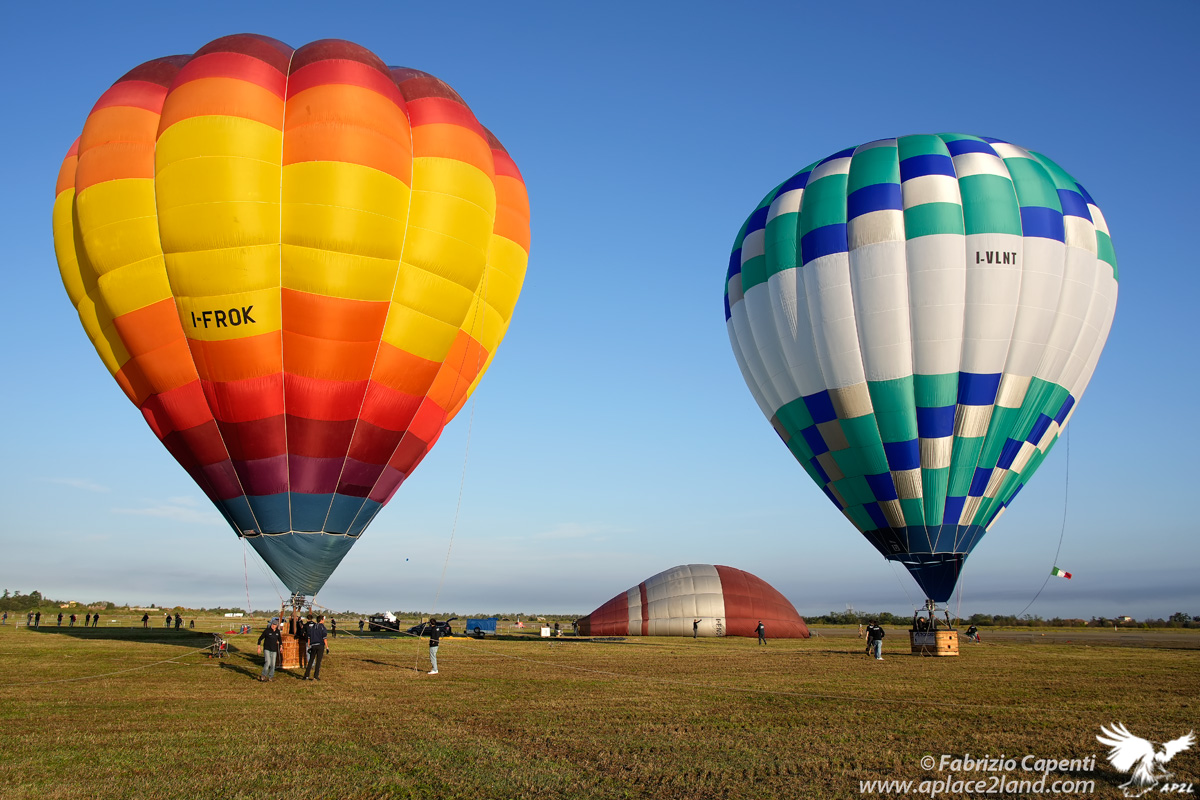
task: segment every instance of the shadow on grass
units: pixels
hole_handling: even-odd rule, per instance
[[[212,633],[192,630],[184,630],[121,628],[49,627],[43,626],[39,628],[28,628],[29,633],[44,635],[57,635],[82,640],[101,640],[138,642],[160,644],[175,644],[198,648],[213,641]]]
[[[219,667],[221,671],[231,671],[245,676],[257,682],[262,673],[262,667],[253,663],[243,664],[234,663],[227,660],[220,660]],[[274,680],[285,679],[303,681],[303,673],[297,674],[281,668],[276,670]]]
[[[261,673],[261,668],[257,668],[252,665],[244,665],[232,663],[227,660],[221,659],[218,664],[219,668],[222,672],[228,671],[238,673],[249,678],[257,679]]]

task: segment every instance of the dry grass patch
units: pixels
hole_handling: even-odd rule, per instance
[[[1100,757],[1096,778],[1100,796],[1121,794],[1094,738],[1100,725],[1123,720],[1133,732],[1156,741],[1177,737],[1200,723],[1200,650],[1016,642],[966,646],[960,659],[915,658],[901,653],[903,631],[890,632],[883,663],[866,658],[854,635],[795,642],[650,638],[619,643],[508,638],[500,640],[445,639],[439,654],[440,676],[428,676],[424,642],[340,635],[325,662],[321,684],[283,674],[272,684],[260,684],[252,637],[235,638],[231,657],[219,662],[191,652],[206,645],[209,635],[170,631],[45,629],[37,631],[0,629],[0,738],[0,794],[5,798],[533,798],[830,798],[859,796],[859,780],[940,777],[919,765],[922,754],[1035,755],[1058,758]],[[1197,754],[1188,751],[1171,762],[1181,779],[1200,782]]]

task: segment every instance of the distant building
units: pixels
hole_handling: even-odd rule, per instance
[[[1121,615],[1114,618],[1116,622],[1121,623],[1132,623],[1136,621],[1130,616],[1125,615]]]

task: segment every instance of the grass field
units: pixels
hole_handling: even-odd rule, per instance
[[[282,673],[273,684],[260,682],[254,635],[230,638],[234,651],[223,661],[202,654],[220,620],[197,620],[197,633],[111,626],[97,629],[14,628],[0,628],[0,798],[544,798],[834,798],[863,796],[859,782],[886,779],[989,779],[998,773],[929,770],[919,763],[927,755],[1097,759],[1094,771],[1051,772],[1050,779],[1095,780],[1095,790],[1065,796],[1119,797],[1126,776],[1110,768],[1095,737],[1102,725],[1123,721],[1133,733],[1158,742],[1179,737],[1200,724],[1200,631],[1156,635],[1145,648],[1125,633],[1119,643],[1089,642],[1061,632],[1042,644],[1027,636],[964,646],[957,660],[907,656],[906,632],[889,629],[883,662],[866,658],[854,631],[830,631],[808,641],[642,638],[610,643],[518,636],[482,641],[457,638],[442,641],[438,676],[429,676],[425,641],[340,634],[331,644],[320,684]],[[1200,747],[1172,759],[1176,780],[1200,785]],[[1017,771],[999,777],[1027,780],[1041,775]]]

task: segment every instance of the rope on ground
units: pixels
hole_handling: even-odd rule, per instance
[[[790,691],[715,684],[664,677],[637,675],[555,662],[484,650],[478,647],[472,639],[464,637],[460,641],[472,649],[473,653],[532,664],[538,667],[549,667],[609,677],[629,681],[664,684],[715,691],[821,700],[844,701],[876,704],[881,703],[896,705],[916,705],[962,709],[961,701],[941,701],[915,698],[881,697]],[[970,707],[980,709],[1014,711],[1046,711],[1046,706],[982,704],[973,702]],[[356,637],[368,642],[367,637]],[[387,649],[374,645],[379,649]]]
[[[213,645],[206,645],[205,647],[183,653],[172,658],[136,667],[101,674],[43,681],[17,682],[0,684],[0,688],[9,687],[24,687],[94,680],[142,670],[168,663],[172,663],[182,658],[206,651],[211,651]]]
[[[533,664],[539,667],[550,667],[605,676],[623,680],[666,684],[718,691],[725,691],[774,696],[875,703],[961,708],[961,703],[957,701],[941,701],[911,698],[877,697],[787,691],[713,684],[662,677],[636,675],[573,665],[484,650],[468,637],[455,637],[455,641],[465,644],[476,654]],[[972,703],[973,708],[1000,710],[1043,711],[1045,707],[1037,707]],[[390,653],[394,652],[376,643],[374,639],[348,632],[351,637],[368,643],[377,649]],[[420,637],[403,631],[399,635],[415,638],[419,641]]]

